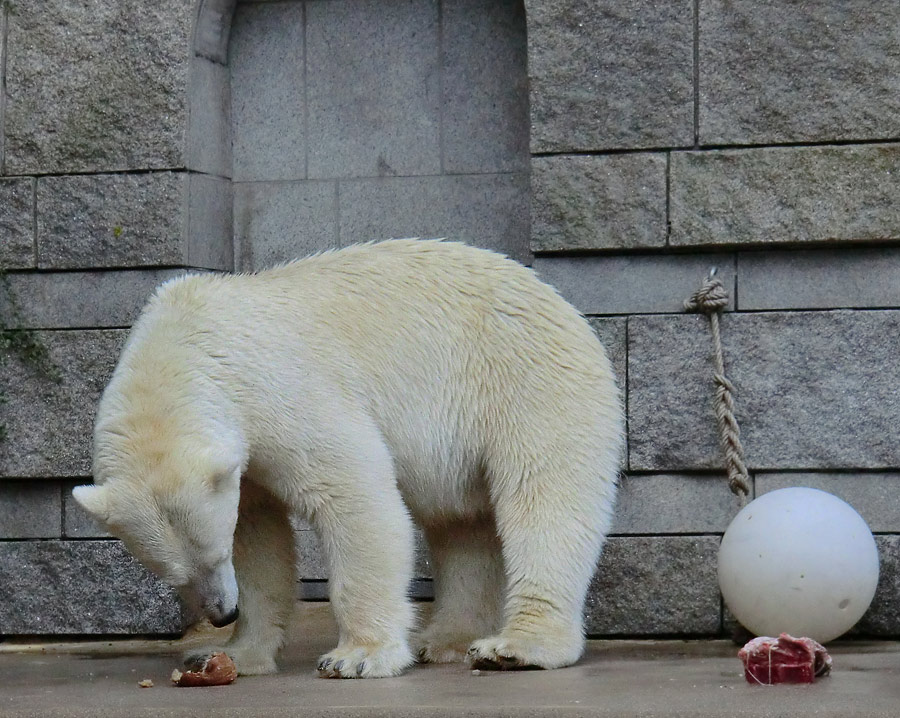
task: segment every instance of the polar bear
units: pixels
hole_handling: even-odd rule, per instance
[[[380,677],[397,675],[413,663],[465,660],[477,668],[556,668],[576,662],[584,648],[583,603],[611,518],[623,437],[622,407],[608,358],[586,320],[529,269],[496,253],[439,240],[391,240],[343,248],[249,275],[201,275],[171,280],[157,290],[135,325],[98,408],[94,436],[94,484],[75,488],[74,498],[122,540],[132,553],[218,626],[237,620],[231,640],[224,647],[242,674],[272,673],[295,596],[295,555],[289,516],[304,515],[318,531],[330,571],[330,601],[339,629],[339,644],[317,663],[321,677]],[[413,567],[414,521],[422,528],[432,559],[435,599],[431,622],[413,638],[414,610],[407,594]]]

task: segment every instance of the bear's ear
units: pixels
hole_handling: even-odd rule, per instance
[[[235,487],[239,485],[242,472],[242,467],[241,462],[233,462],[233,463],[221,466],[214,470],[210,480],[210,484],[214,491],[219,491],[224,490],[233,486]]]
[[[72,493],[75,499],[88,513],[104,522],[108,521],[108,502],[107,491],[105,487],[96,485],[82,485],[73,488]]]

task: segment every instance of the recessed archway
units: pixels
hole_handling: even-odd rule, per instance
[[[322,249],[373,239],[403,236],[448,236],[524,258],[529,258],[528,169],[528,103],[525,13],[521,0],[297,0],[265,2],[239,1],[232,22],[228,58],[231,100],[232,168],[237,269],[256,269]]]

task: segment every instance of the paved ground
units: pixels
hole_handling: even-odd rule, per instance
[[[0,717],[45,716],[49,718],[100,716],[201,716],[215,718],[267,716],[336,717],[374,716],[418,718],[498,716],[518,718],[596,716],[651,717],[766,716],[900,717],[900,642],[849,643],[832,647],[835,667],[833,675],[810,686],[753,687],[745,683],[733,643],[722,641],[593,641],[579,665],[559,671],[475,674],[463,666],[417,666],[398,679],[326,681],[312,675],[316,657],[331,646],[335,634],[327,604],[300,604],[293,640],[285,651],[280,675],[241,678],[232,686],[194,689],[176,688],[168,680],[185,642],[100,642],[69,644],[0,644]],[[154,688],[137,687],[142,678],[153,679]]]

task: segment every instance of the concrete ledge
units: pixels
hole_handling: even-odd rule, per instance
[[[277,676],[242,677],[232,686],[200,690],[176,689],[168,679],[186,642],[98,642],[90,644],[0,645],[0,672],[3,676],[3,700],[0,704],[0,718],[100,716],[215,716],[219,718],[261,716],[435,718],[439,716],[499,716],[520,718],[591,716],[641,718],[653,716],[704,717],[809,716],[843,718],[896,717],[898,680],[900,676],[900,643],[841,643],[832,647],[834,674],[810,687],[759,688],[744,682],[735,644],[724,641],[591,641],[582,662],[564,670],[474,674],[462,664],[416,666],[399,678],[356,681],[321,680],[313,675],[316,656],[334,646],[335,632],[328,604],[301,604]],[[150,677],[155,687],[141,690],[136,683]],[[194,634],[186,641],[194,646],[204,637]]]

